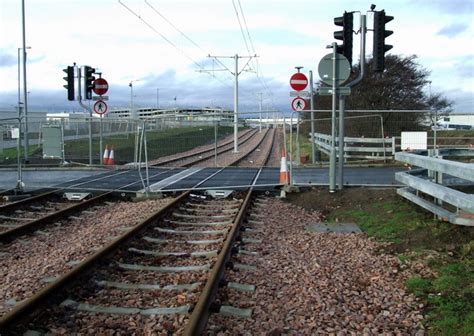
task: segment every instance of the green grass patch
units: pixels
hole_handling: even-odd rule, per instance
[[[198,127],[174,128],[162,130],[155,130],[151,129],[147,131],[147,148],[149,160],[157,159],[161,157],[185,151],[202,145],[214,143],[215,131],[213,126],[200,126]],[[103,148],[107,144],[114,147],[114,155],[116,163],[125,163],[134,161],[135,144],[136,140],[135,133],[124,134],[117,135],[110,135],[104,134],[103,139]],[[65,144],[65,156],[67,161],[72,161],[88,163],[89,159],[89,137],[73,140],[67,140]],[[104,148],[100,149],[100,143],[99,138],[95,132],[92,141],[92,148],[93,162],[98,163]],[[5,162],[15,163],[16,157],[16,148],[4,149],[2,156]],[[233,132],[233,127],[219,127],[217,134],[218,141]],[[41,159],[41,146],[30,146],[30,154]],[[144,160],[144,154],[142,154],[142,160]]]
[[[147,142],[148,158],[153,159],[172,154],[188,150],[200,145],[208,143],[214,139],[214,127],[196,127],[167,129],[165,130],[149,130],[147,133]],[[125,134],[119,137],[115,136],[104,136],[103,141],[104,146],[107,144],[113,146],[116,160],[133,161],[135,144],[136,140],[134,134]],[[66,144],[66,157],[77,159],[88,157],[89,149],[89,139],[81,139],[74,141],[68,141]],[[93,146],[93,152],[97,157],[100,152],[99,148],[99,139],[94,137]],[[219,130],[219,137],[227,135],[230,128],[221,128]]]
[[[429,334],[434,335],[472,335],[474,330],[474,301],[472,261],[466,261],[462,262],[454,262],[435,268],[440,273],[439,277],[432,279],[425,279],[418,277],[410,278],[406,280],[406,286],[409,291],[426,300],[429,308],[427,318],[429,329]]]
[[[423,226],[423,220],[419,218],[415,209],[409,204],[397,201],[383,203],[377,203],[373,204],[373,209],[344,210],[336,214],[338,218],[342,217],[354,221],[368,234],[394,243],[398,243],[403,239],[411,232],[418,230]],[[334,214],[329,220],[334,220]]]
[[[431,281],[418,277],[412,277],[414,278],[407,279],[406,284],[407,289],[411,292],[418,296],[427,296],[429,293],[431,289]]]

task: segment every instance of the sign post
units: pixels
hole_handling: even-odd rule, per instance
[[[336,186],[336,113],[337,97],[340,96],[340,106],[341,110],[339,120],[343,116],[344,102],[342,97],[345,95],[350,94],[350,88],[344,88],[340,86],[349,78],[351,69],[350,64],[346,57],[337,53],[337,43],[332,43],[332,53],[325,55],[321,60],[318,67],[318,72],[322,81],[333,87],[321,88],[321,94],[332,94],[331,134],[330,166],[329,177],[329,192],[335,192]],[[339,144],[339,159],[342,163],[344,159],[343,147],[343,137]],[[343,122],[339,121],[341,126],[343,127]],[[342,190],[342,181],[340,187]]]
[[[100,119],[99,120],[100,124],[99,131],[99,152],[100,162],[101,166],[104,162],[103,161],[102,148],[103,150],[103,126],[102,122],[103,116],[106,113],[108,108],[106,103],[102,100],[97,100],[93,108],[95,113],[99,114]]]

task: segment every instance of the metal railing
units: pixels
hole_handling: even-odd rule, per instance
[[[385,162],[389,159],[393,159],[396,150],[395,137],[389,138],[375,138],[353,137],[344,137],[344,159],[355,159],[378,160],[382,160]],[[321,133],[314,133],[313,140],[319,149],[324,153],[329,155],[331,147],[331,136]],[[339,152],[339,140],[336,138],[336,151]],[[310,132],[309,136],[312,136]]]
[[[405,152],[399,152],[395,154],[396,160],[425,169],[424,171],[418,171],[400,172],[395,174],[396,180],[408,186],[397,190],[398,194],[404,197],[438,216],[441,219],[454,224],[469,226],[474,226],[474,195],[469,194],[452,188],[442,181],[448,176],[458,178],[458,183],[460,182],[464,185],[474,186],[474,165],[470,163],[465,163],[447,160],[440,158],[428,157]],[[421,197],[428,194],[428,197]]]

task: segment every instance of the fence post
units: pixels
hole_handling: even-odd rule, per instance
[[[64,120],[65,119],[61,118],[61,145],[62,161],[62,165],[64,165],[66,161],[65,158],[65,145],[64,128]]]
[[[19,132],[17,142],[17,175],[18,173],[17,181],[16,190],[21,191],[19,192],[23,191],[22,171],[21,156],[20,152],[21,150],[21,116],[19,116],[18,121],[18,130]],[[3,131],[1,135],[3,139]]]
[[[215,167],[217,167],[217,119],[215,120],[214,129],[214,155]]]
[[[136,127],[135,128],[135,139],[134,158],[134,164],[138,166],[138,170],[140,170],[140,164],[138,163],[139,157],[139,138],[140,126],[138,122],[139,121],[135,122]]]

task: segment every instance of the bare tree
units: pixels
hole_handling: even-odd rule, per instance
[[[416,62],[418,56],[387,55],[385,61],[385,71],[381,73],[372,72],[372,60],[368,61],[365,78],[359,84],[352,88],[351,95],[346,98],[346,109],[383,110],[415,110],[436,111],[441,114],[450,111],[453,103],[446,98],[440,93],[431,94],[427,88],[430,83],[429,78],[430,72]],[[430,119],[427,113],[393,113],[383,113],[384,128],[386,135],[393,135],[405,130],[417,130],[426,129],[431,125],[426,121]],[[315,109],[331,109],[331,96],[319,96],[314,97]],[[360,125],[359,129],[353,129],[350,133],[362,133],[364,128],[370,127],[370,125]],[[350,78],[354,78],[360,69],[360,64],[353,66],[354,72]]]

